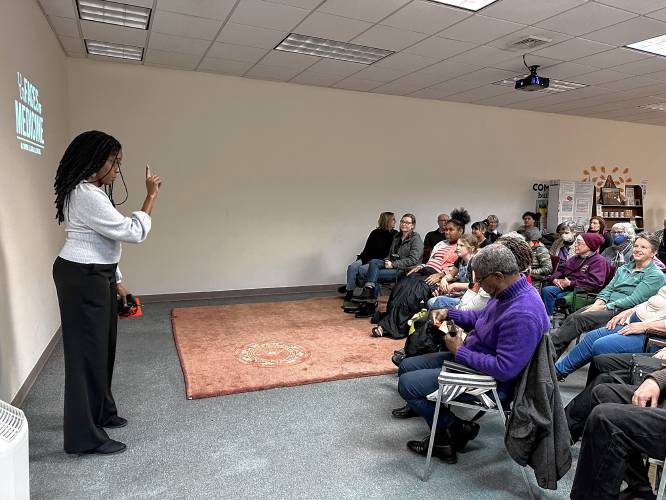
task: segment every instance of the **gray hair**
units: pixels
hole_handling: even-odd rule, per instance
[[[512,239],[524,242],[526,241],[525,237],[521,234],[515,231],[511,231],[504,234],[499,238],[499,240],[506,239]]]
[[[473,258],[471,263],[477,278],[484,277],[496,272],[499,272],[505,275],[514,275],[520,272],[515,256],[508,248],[503,245],[490,245],[480,250]]]
[[[636,238],[636,240],[641,239],[643,239],[647,241],[651,247],[653,252],[657,253],[660,244],[660,240],[656,237],[654,233],[644,233],[646,232],[639,234]]]
[[[623,229],[629,240],[633,242],[635,240],[636,236],[635,229],[632,223],[624,223],[620,222],[622,223],[614,223],[611,229],[619,228]]]

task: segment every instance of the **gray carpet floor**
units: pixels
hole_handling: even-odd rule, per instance
[[[404,404],[397,393],[397,376],[380,376],[195,400],[186,400],[182,374],[171,332],[169,313],[172,308],[237,302],[241,300],[213,300],[209,301],[146,304],[143,317],[121,321],[113,388],[120,414],[129,420],[128,427],[108,431],[112,437],[128,444],[127,452],[114,456],[69,456],[62,451],[62,412],[64,369],[62,346],[57,347],[23,405],[30,427],[30,478],[32,499],[120,499],[315,498],[320,499],[365,498],[515,499],[528,497],[517,465],[512,462],[503,447],[501,422],[495,414],[482,417],[480,434],[452,466],[435,459],[429,482],[420,480],[424,459],[411,453],[405,446],[406,440],[423,437],[429,431],[421,419],[395,420],[389,410]],[[585,372],[571,375],[560,387],[566,402],[584,386]],[[540,491],[540,498],[568,498],[574,468],[560,482],[558,491]],[[243,299],[242,303],[309,298],[316,294]],[[527,470],[536,491],[533,473]]]

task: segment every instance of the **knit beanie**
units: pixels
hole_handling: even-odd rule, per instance
[[[581,238],[583,239],[585,243],[591,251],[596,252],[604,243],[604,237],[599,234],[595,233],[590,233],[584,232],[586,233],[580,233]]]

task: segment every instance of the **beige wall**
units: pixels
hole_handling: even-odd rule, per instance
[[[336,90],[213,75],[70,59],[68,63],[72,132],[98,127],[118,136],[125,148],[124,168],[131,195],[126,210],[139,207],[144,193],[141,176],[147,161],[166,179],[148,241],[139,247],[125,246],[122,264],[128,286],[141,293],[186,292],[335,283],[342,281],[345,264],[359,251],[380,210],[414,211],[421,234],[433,229],[436,213],[461,205],[469,209],[475,221],[494,211],[504,223],[516,221],[525,209],[534,208],[532,183],[552,178],[577,179],[589,165],[620,165],[630,167],[635,179],[648,179],[647,225],[656,225],[665,212],[666,170],[660,164],[665,128]]]
[[[0,93],[2,116],[0,123],[0,169],[2,173],[0,189],[0,399],[11,401],[58,328],[60,321],[50,268],[62,242],[61,232],[54,221],[53,182],[56,166],[68,139],[66,62],[64,55],[36,2],[32,0],[2,1],[0,21],[0,58],[2,65],[0,76]],[[46,148],[42,157],[20,150],[15,131],[14,100],[18,98],[17,71],[21,72],[38,86],[45,119]]]

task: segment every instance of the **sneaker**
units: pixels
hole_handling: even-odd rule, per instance
[[[360,304],[355,302],[349,301],[345,301],[342,305],[341,307],[345,313],[356,313],[360,306]]]

